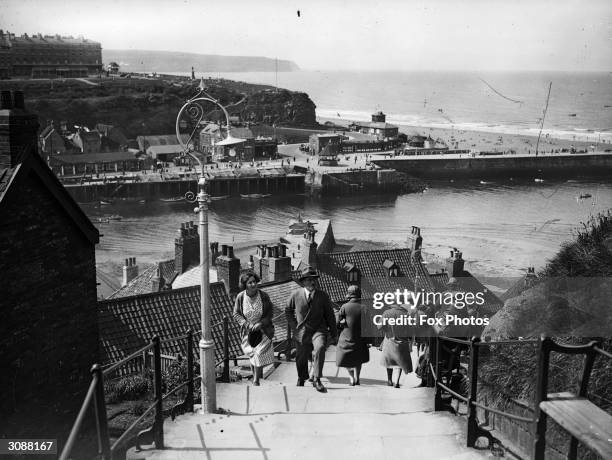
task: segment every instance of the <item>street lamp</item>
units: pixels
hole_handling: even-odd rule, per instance
[[[215,351],[211,328],[211,308],[209,282],[209,265],[208,220],[208,205],[209,197],[205,189],[206,180],[204,174],[204,167],[201,160],[192,152],[193,148],[192,140],[204,116],[204,112],[199,102],[210,102],[220,107],[226,117],[227,131],[227,137],[224,141],[235,143],[243,142],[243,140],[232,138],[230,132],[229,116],[224,106],[205,92],[205,86],[202,78],[198,87],[199,91],[182,106],[177,116],[176,125],[177,140],[183,149],[183,153],[188,154],[197,161],[200,167],[200,173],[197,196],[192,192],[186,193],[186,199],[191,202],[197,202],[198,206],[194,210],[199,216],[200,261],[201,283],[201,300],[200,304],[201,312],[201,338],[199,342],[200,356],[201,391],[201,405],[203,413],[214,413],[216,409],[216,394]],[[195,126],[191,132],[188,141],[184,143],[179,130],[181,117],[186,112],[190,118],[195,121]]]

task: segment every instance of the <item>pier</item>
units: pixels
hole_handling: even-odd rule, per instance
[[[136,175],[115,178],[108,180],[99,179],[77,184],[65,184],[66,189],[77,202],[86,203],[109,199],[126,199],[141,200],[179,197],[190,191],[197,191],[198,174],[194,174],[158,176]],[[264,195],[300,193],[304,193],[305,187],[305,175],[290,168],[234,168],[206,170],[205,175],[208,186],[208,192],[211,197],[221,197],[260,194]]]

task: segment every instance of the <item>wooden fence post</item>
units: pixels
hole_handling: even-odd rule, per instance
[[[546,337],[542,336],[539,343],[538,375],[537,380],[535,408],[535,413],[534,440],[533,459],[544,459],[545,449],[545,439],[547,420],[547,416],[544,412],[540,410],[540,402],[547,400],[548,377],[550,350],[550,339]]]
[[[164,449],[163,419],[163,400],[161,361],[161,356],[160,337],[156,335],[153,339],[154,348],[154,373],[155,403],[154,441],[157,449]]]
[[[473,403],[477,401],[478,366],[479,352],[479,348],[478,344],[481,340],[477,337],[473,337],[471,340],[470,349],[470,392],[467,405],[468,405],[467,434],[467,447],[474,447],[478,436],[479,429],[476,414],[477,416],[477,408]]]
[[[91,370],[92,375],[97,374],[98,378],[95,391],[95,405],[96,421],[98,437],[98,452],[104,460],[110,460],[111,456],[110,447],[110,440],[108,432],[107,414],[106,409],[104,391],[103,373],[101,368],[98,364],[94,364]]]

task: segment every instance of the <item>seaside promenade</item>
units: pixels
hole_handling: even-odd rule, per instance
[[[295,362],[282,362],[257,388],[246,382],[217,384],[217,405],[225,414],[186,414],[164,423],[165,450],[128,451],[127,459],[207,459],[211,460],[230,459],[234,460],[261,459],[265,460],[350,458],[356,460],[412,458],[425,459],[453,459],[460,460],[493,458],[491,451],[466,447],[466,419],[446,412],[434,412],[434,399],[433,388],[417,388],[419,382],[414,373],[402,376],[400,389],[386,386],[385,369],[379,365],[380,353],[376,348],[370,348],[370,360],[363,368],[360,386],[349,387],[346,371],[335,366],[335,351],[333,347],[327,350],[323,382],[328,389],[328,393],[320,394],[307,381],[305,387],[296,387]],[[413,352],[413,363],[417,357]]]

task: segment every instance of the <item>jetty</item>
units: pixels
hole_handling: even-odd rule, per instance
[[[570,178],[580,176],[603,176],[612,174],[612,152],[591,152],[579,153],[563,152],[557,153],[521,154],[490,152],[477,152],[447,153],[441,152],[437,154],[419,155],[374,156],[370,162],[382,168],[395,169],[420,178],[431,178],[438,179],[443,178],[460,179],[464,178],[521,177]]]
[[[129,175],[110,178],[89,178],[78,183],[65,184],[66,189],[77,202],[87,203],[110,199],[135,200],[170,200],[183,196],[187,191],[196,191],[199,174],[193,172],[178,174],[167,174]],[[211,198],[222,197],[239,197],[243,195],[258,195],[293,194],[304,193],[305,187],[305,174],[295,171],[293,167],[280,167],[259,168],[249,167],[217,169],[206,169],[204,175]]]

